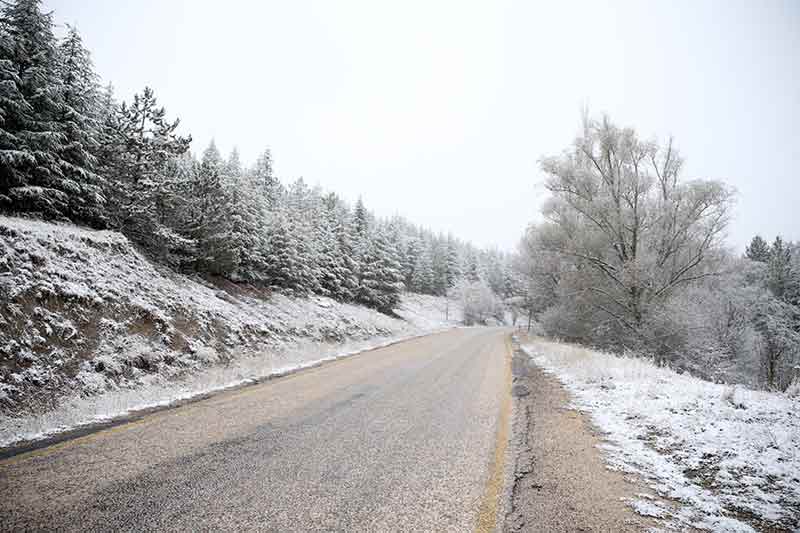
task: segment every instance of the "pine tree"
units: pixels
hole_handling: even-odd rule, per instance
[[[303,260],[303,251],[296,235],[296,230],[283,212],[277,212],[269,236],[270,254],[267,261],[267,274],[270,284],[274,287],[294,294],[303,295],[308,293],[308,287],[313,285],[308,267]]]
[[[301,271],[297,273],[301,281],[298,289],[305,293],[322,293],[320,282],[321,277],[318,245],[318,241],[315,237],[317,230],[316,226],[319,221],[321,206],[321,200],[318,195],[309,190],[303,178],[299,178],[290,185],[287,198],[287,207],[299,263]]]
[[[176,184],[169,179],[168,166],[173,159],[186,153],[192,138],[178,136],[175,132],[179,124],[178,119],[171,123],[166,120],[166,112],[163,107],[157,107],[157,101],[151,89],[145,88],[141,95],[135,95],[131,106],[124,103],[116,108],[114,116],[105,121],[101,152],[103,156],[102,167],[107,172],[105,195],[109,204],[109,217],[115,227],[119,229],[135,241],[151,249],[168,248],[178,239],[174,230],[162,219],[163,206],[176,191]]]
[[[359,197],[354,210],[353,221],[353,234],[355,238],[366,243],[369,227],[369,216],[367,211],[361,198]]]
[[[327,208],[321,215],[320,222],[316,229],[315,237],[318,242],[319,279],[321,294],[341,300],[345,299],[341,282],[342,257],[336,233],[336,224],[333,214]]]
[[[157,222],[162,232],[167,232],[167,240],[157,242],[158,246],[151,247],[150,251],[163,263],[184,268],[194,268],[197,262],[198,254],[197,242],[192,235],[193,222],[189,206],[189,199],[193,198],[193,189],[198,171],[199,164],[189,151],[168,160],[165,165],[164,178],[165,185],[158,196],[156,206],[158,217]]]
[[[339,255],[339,263],[337,273],[340,298],[345,301],[353,301],[357,296],[360,267],[349,229],[351,224],[349,208],[334,195],[330,193],[328,203],[334,226],[334,231],[338,245]]]
[[[322,204],[323,210],[318,214],[320,222],[317,231],[317,238],[319,242],[318,254],[320,277],[320,283],[323,294],[344,301],[349,301],[354,298],[357,284],[352,262],[352,253],[346,233],[346,210],[336,195],[331,193],[324,197]]]
[[[232,189],[224,186],[225,165],[213,139],[204,152],[193,188],[193,207],[194,219],[193,236],[198,244],[198,253],[197,266],[198,270],[220,275],[231,276],[239,266],[238,248],[234,233],[233,222],[242,222],[240,217],[234,217]]]
[[[52,15],[41,11],[40,0],[16,0],[3,5],[0,15],[0,209],[9,212],[33,212],[49,218],[81,218],[70,211],[70,205],[99,203],[100,197],[91,197],[76,179],[89,170],[64,157],[70,153],[63,125],[59,120],[63,109],[62,84],[58,74],[58,48],[53,32]]]
[[[777,236],[769,250],[769,256],[767,264],[767,283],[768,287],[775,297],[784,301],[792,279],[791,250],[789,246],[785,245],[781,237]]]
[[[97,75],[94,71],[90,55],[75,27],[67,25],[67,35],[58,48],[58,62],[57,67],[61,92],[61,110],[57,118],[64,135],[64,143],[61,147],[64,174],[78,184],[80,190],[79,194],[70,196],[70,205],[69,210],[73,219],[86,221],[97,226],[106,225],[105,208],[105,199],[102,193],[102,178],[96,172],[98,164],[96,155],[99,151],[100,111],[101,102]]]
[[[462,274],[460,266],[461,263],[458,244],[452,237],[448,236],[446,247],[446,291],[449,291],[456,283]]]
[[[369,224],[370,222],[367,211],[361,198],[359,198],[353,211],[348,229],[349,239],[349,243],[352,249],[352,257],[355,269],[357,282],[360,291],[362,275],[364,267],[365,257],[370,246]]]
[[[224,165],[222,186],[229,201],[228,224],[230,231],[228,246],[230,247],[236,266],[229,274],[230,279],[254,282],[259,282],[265,279],[267,243],[265,237],[266,214],[263,208],[261,192],[243,172],[238,150],[234,148]]]
[[[415,268],[421,252],[420,242],[416,236],[412,234],[412,236],[407,237],[403,247],[403,252],[401,256],[401,265],[405,286],[412,290]]]
[[[269,211],[277,211],[280,207],[284,193],[283,186],[274,174],[273,169],[273,161],[270,149],[267,148],[259,157],[252,171],[252,175],[254,180],[262,190],[262,193]]]
[[[398,304],[403,290],[402,275],[400,268],[400,263],[395,250],[391,245],[384,229],[380,228],[376,232],[365,252],[358,295],[359,302],[385,313],[391,313]]]
[[[435,277],[433,251],[432,243],[429,241],[425,241],[421,252],[414,267],[414,270],[411,281],[411,289],[416,292],[426,294],[433,294],[435,287]]]
[[[484,276],[483,269],[480,263],[477,252],[469,246],[465,258],[465,264],[463,269],[465,278],[471,282],[478,282],[483,280]]]
[[[764,239],[757,234],[751,241],[751,242],[746,248],[745,256],[750,260],[765,263],[769,261],[770,255],[770,247]]]

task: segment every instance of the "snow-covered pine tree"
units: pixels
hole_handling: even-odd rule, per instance
[[[253,282],[262,282],[265,278],[267,245],[265,228],[266,218],[262,192],[243,171],[238,151],[235,147],[224,165],[222,186],[230,203],[229,215],[230,239],[229,245],[236,260],[237,267],[230,275],[231,279]]]
[[[258,158],[254,167],[251,172],[253,179],[261,189],[268,210],[273,212],[279,210],[285,194],[283,186],[275,175],[273,169],[273,160],[271,152],[268,147]]]
[[[158,222],[162,228],[168,228],[169,233],[168,245],[163,245],[151,250],[159,259],[163,263],[184,268],[192,268],[196,265],[197,257],[197,243],[192,236],[193,221],[188,206],[188,199],[192,198],[192,191],[198,170],[199,163],[189,151],[168,160],[165,165],[164,180],[166,184],[157,198],[156,208],[158,215]]]
[[[231,188],[224,186],[224,177],[225,165],[213,139],[204,152],[194,183],[191,204],[193,223],[192,234],[198,244],[197,270],[230,277],[238,267],[237,244],[233,237],[233,229]]]
[[[317,256],[319,271],[320,294],[338,299],[344,299],[343,292],[340,282],[340,275],[342,268],[342,256],[337,238],[335,214],[326,204],[321,212],[315,228],[315,238],[317,242]]]
[[[62,168],[65,176],[75,182],[81,191],[77,194],[70,196],[69,210],[71,219],[87,222],[95,226],[106,226],[105,199],[102,193],[102,178],[96,171],[98,166],[97,157],[99,150],[100,120],[100,105],[99,76],[95,73],[89,52],[84,46],[82,40],[75,27],[67,25],[67,34],[59,45],[57,68],[60,84],[60,93],[61,106],[57,119],[64,136],[64,142],[61,147]]]
[[[432,241],[433,273],[433,294],[440,295],[446,295],[456,284],[461,276],[461,255],[459,249],[459,243],[451,236],[437,235]]]
[[[337,248],[339,253],[336,272],[339,298],[344,301],[353,301],[356,297],[358,286],[359,266],[349,230],[351,214],[348,206],[337,197],[333,192],[326,197],[326,203],[337,243]]]
[[[365,252],[363,261],[361,277],[358,294],[359,301],[384,313],[391,313],[399,303],[401,294],[404,288],[399,258],[386,233],[386,228],[379,227],[375,231],[370,243]]]
[[[408,233],[402,247],[401,262],[401,267],[404,278],[404,285],[410,290],[412,290],[414,277],[415,267],[421,252],[421,247],[420,242],[415,233]]]
[[[466,279],[471,282],[477,282],[483,280],[485,276],[484,274],[484,270],[480,262],[479,254],[477,250],[470,246],[468,246],[464,259],[465,263],[462,270]]]
[[[267,259],[267,276],[269,284],[276,289],[281,289],[290,293],[303,294],[307,293],[307,274],[300,255],[294,229],[283,211],[278,211],[273,216],[269,237],[269,255]]]
[[[352,249],[350,245],[346,229],[348,218],[347,208],[333,192],[322,197],[321,210],[317,215],[320,222],[317,228],[316,236],[319,242],[318,253],[320,283],[323,294],[342,301],[350,301],[354,298],[357,287],[356,272],[352,257]]]
[[[767,285],[770,291],[779,299],[785,301],[785,297],[791,278],[791,251],[790,247],[786,245],[780,236],[777,236],[769,250],[769,255],[767,263]]]
[[[175,133],[180,121],[167,122],[165,109],[157,106],[156,99],[151,88],[145,88],[142,94],[135,95],[131,106],[124,103],[116,108],[114,116],[105,120],[101,151],[106,187],[105,196],[109,205],[109,218],[113,225],[134,240],[152,251],[162,253],[164,249],[183,245],[183,239],[165,222],[161,210],[166,198],[176,193],[176,185],[167,169],[171,160],[187,152],[192,137],[181,137]]]
[[[115,137],[119,128],[116,123],[118,119],[117,113],[119,105],[115,98],[113,85],[109,83],[100,90],[95,110],[97,127],[96,138],[97,145],[95,149],[96,160],[96,173],[106,180],[113,172],[111,165],[117,158],[115,151],[121,148]],[[102,193],[108,189],[108,185],[104,180]]]
[[[349,243],[352,248],[352,257],[356,270],[358,288],[356,292],[356,300],[361,290],[361,280],[366,253],[371,245],[370,236],[370,218],[360,196],[351,215],[348,228]]]
[[[456,285],[458,279],[462,276],[461,267],[461,260],[459,250],[459,243],[452,236],[448,235],[445,248],[446,250],[446,292]]]
[[[352,221],[352,225],[353,229],[352,233],[356,241],[356,245],[367,244],[370,221],[369,213],[368,213],[361,197],[359,197],[355,206]]]
[[[0,209],[7,212],[33,212],[52,219],[68,219],[74,214],[69,211],[71,203],[88,203],[101,198],[89,196],[82,200],[78,198],[85,192],[75,177],[76,171],[91,170],[75,165],[76,161],[64,160],[66,139],[63,125],[59,120],[63,106],[61,84],[58,71],[58,53],[51,13],[42,13],[40,0],[14,0],[4,4],[0,10]]]
[[[317,194],[309,189],[303,178],[298,178],[289,187],[287,199],[288,217],[291,223],[296,251],[299,261],[299,271],[295,274],[300,280],[299,289],[304,293],[321,293],[319,259],[318,254],[318,241],[315,237],[316,233],[316,227],[321,209],[321,200]]]
[[[431,240],[425,239],[422,243],[422,249],[417,259],[412,277],[411,289],[416,292],[428,294],[433,294],[435,289],[435,281],[434,258],[433,244]]]
[[[753,261],[765,263],[769,261],[770,255],[770,248],[766,241],[761,236],[757,235],[751,240],[750,244],[746,248],[745,257]]]

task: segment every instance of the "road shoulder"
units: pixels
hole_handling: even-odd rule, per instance
[[[515,343],[512,363],[513,377],[512,395],[513,399],[511,444],[507,455],[506,496],[507,503],[503,530],[510,533],[539,531],[558,532],[588,531],[629,532],[646,531],[658,525],[653,521],[637,514],[625,503],[627,499],[652,493],[638,480],[623,473],[607,469],[598,446],[603,441],[585,415],[569,408],[570,396],[557,381],[535,366]]]

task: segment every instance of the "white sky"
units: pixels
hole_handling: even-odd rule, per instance
[[[740,191],[730,242],[740,248],[756,231],[771,239],[777,233],[800,240],[800,1],[643,2],[423,1],[356,1],[45,0],[57,23],[75,23],[93,54],[97,69],[125,100],[148,84],[172,117],[177,115],[195,140],[193,150],[199,153],[213,136],[224,152],[237,145],[246,161],[253,161],[266,145],[272,148],[277,171],[285,181],[301,176],[352,201],[360,195],[380,215],[402,214],[414,222],[485,245],[513,249],[526,224],[537,216],[542,195],[537,159],[566,149],[578,130],[582,105],[638,130],[645,137],[674,135],[687,163],[685,177],[724,179]]]

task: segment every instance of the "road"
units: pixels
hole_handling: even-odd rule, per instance
[[[434,531],[438,532],[488,530],[494,522],[496,496],[501,493],[503,455],[510,383],[507,331],[496,329],[459,329],[407,341],[249,387],[222,393],[202,401],[151,414],[142,419],[0,462],[0,526],[1,530],[121,531]]]

